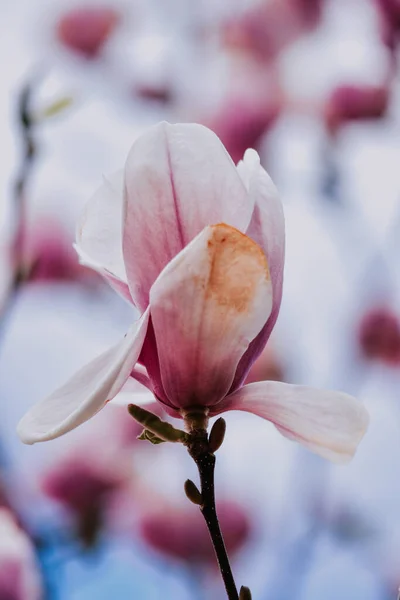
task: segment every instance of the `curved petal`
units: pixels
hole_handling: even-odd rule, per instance
[[[269,176],[260,164],[260,160],[256,151],[250,149],[245,152],[244,160],[238,164],[238,171],[248,190],[250,197],[254,203],[254,211],[246,234],[257,242],[264,251],[267,257],[270,270],[273,293],[273,305],[270,317],[261,332],[253,342],[239,364],[232,388],[232,392],[241,386],[252,364],[262,351],[269,338],[278,317],[282,297],[283,275],[285,251],[285,225],[282,205],[276,188]]]
[[[214,405],[224,397],[230,388],[237,365],[241,357],[269,317],[272,305],[272,290],[266,258],[257,244],[239,231],[225,224],[207,227],[166,267],[152,287],[150,293],[151,315],[155,334],[163,388],[172,406],[178,408],[200,405]]]
[[[122,252],[122,218],[123,196],[123,172],[122,170],[107,178],[104,178],[104,183],[95,193],[86,205],[77,224],[75,248],[80,258],[80,262],[103,275],[110,285],[124,297],[132,302],[128,286]]]
[[[122,341],[96,358],[80,370],[65,384],[47,398],[32,408],[21,420],[17,429],[19,436],[24,443],[31,444],[56,438],[75,428],[93,416],[110,400],[118,393],[128,378],[139,356],[146,333],[149,316],[149,310],[130,329]]]
[[[147,307],[150,288],[159,274],[172,258],[177,254],[207,225],[224,221],[243,231],[247,229],[253,210],[253,205],[249,202],[246,190],[229,155],[215,134],[201,125],[159,123],[135,141],[127,160],[125,170],[123,251],[130,289],[136,305],[143,310]]]
[[[350,395],[340,392],[328,391],[277,382],[260,382],[247,385],[229,396],[213,410],[213,415],[230,410],[237,410],[249,412],[271,421],[284,436],[300,443],[307,448],[327,459],[340,463],[346,462],[352,458],[368,426],[369,416],[363,404]]]
[[[152,384],[147,371],[146,368],[138,363],[136,364],[131,373],[131,378],[137,383],[135,384],[146,388],[152,392]],[[146,336],[147,337],[149,329],[148,328]],[[143,353],[143,347],[142,350]],[[150,320],[149,323],[150,325]]]

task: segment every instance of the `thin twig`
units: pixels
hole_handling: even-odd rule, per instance
[[[34,137],[34,121],[31,114],[31,102],[33,90],[31,83],[27,83],[21,90],[18,101],[18,121],[22,142],[22,160],[16,178],[14,186],[14,211],[16,223],[16,228],[13,247],[14,272],[13,289],[18,289],[24,278],[21,268],[24,257],[26,230],[26,192],[34,161],[37,153],[37,149]]]
[[[239,596],[228,557],[218,519],[215,502],[214,473],[216,460],[215,456],[210,450],[207,433],[206,429],[198,429],[193,431],[189,434],[190,439],[187,444],[189,453],[194,460],[199,470],[201,489],[202,503],[200,506],[200,510],[203,515],[207,525],[227,594],[229,600],[239,600]]]
[[[23,265],[26,240],[26,195],[28,183],[36,156],[37,149],[34,137],[34,121],[31,115],[30,105],[33,91],[32,83],[26,83],[18,95],[17,120],[22,140],[22,157],[15,180],[13,190],[13,214],[15,225],[15,230],[10,253],[11,267],[13,271],[11,280],[8,286],[7,295],[0,309],[0,337],[3,335],[7,318],[12,309],[19,291],[26,278],[26,274]]]

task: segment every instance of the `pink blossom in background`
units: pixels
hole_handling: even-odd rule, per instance
[[[398,0],[374,0],[379,11],[381,22],[381,29],[383,42],[387,45],[390,50],[394,52],[398,43],[400,27],[400,4]]]
[[[66,231],[56,219],[48,217],[42,217],[35,222],[31,227],[27,229],[26,236],[25,266],[29,274],[29,281],[57,281],[82,280],[89,275],[89,271],[83,271],[78,262],[74,251],[71,244],[71,240]]]
[[[262,138],[270,129],[275,123],[280,113],[280,107],[278,103],[271,103],[266,93],[264,97],[251,99],[246,97],[236,99],[230,97],[213,118],[208,122],[208,126],[217,134],[228,151],[235,163],[239,162],[242,158],[247,148],[257,148]]]
[[[59,503],[70,512],[75,521],[78,535],[87,546],[95,542],[101,529],[108,524],[110,509],[115,501],[115,497],[125,492],[125,488],[130,487],[132,476],[130,453],[121,436],[121,420],[123,411],[127,422],[133,421],[119,406],[110,408],[94,429],[93,426],[57,456],[42,474],[41,487],[45,495]]]
[[[320,21],[322,15],[324,0],[293,0],[292,3],[294,10],[297,10],[303,22],[306,27],[312,29],[318,25]]]
[[[383,307],[378,307],[371,310],[364,315],[359,326],[358,334],[358,338],[360,349],[365,358],[373,360],[379,360],[394,366],[400,365],[400,323],[398,317],[390,309]]]
[[[119,22],[120,16],[118,12],[110,6],[85,6],[72,9],[61,16],[57,24],[57,37],[62,44],[69,49],[80,54],[86,58],[92,59],[97,57],[105,43]]]
[[[274,126],[284,108],[285,99],[281,84],[279,73],[274,65],[248,53],[227,52],[227,63],[226,84],[224,94],[218,103],[208,115],[199,115],[200,121],[215,132],[228,151],[235,163],[240,162],[248,148],[259,148],[260,144]]]
[[[385,86],[359,85],[343,85],[335,88],[331,94],[325,106],[325,121],[329,130],[333,133],[342,125],[348,122],[369,119],[379,119],[385,117],[389,102],[389,88]]]
[[[225,46],[234,50],[249,53],[255,57],[267,61],[273,61],[287,47],[318,23],[321,11],[321,2],[316,0],[267,0],[250,7],[246,10],[227,19],[223,24],[221,32],[222,41]]]
[[[40,600],[42,597],[42,592],[39,572],[35,560],[34,550],[30,540],[21,528],[17,525],[12,514],[8,509],[0,508],[0,598],[3,600]]]
[[[170,557],[187,563],[192,567],[198,565],[215,566],[215,554],[209,538],[209,533],[205,527],[202,515],[191,507],[179,507],[158,503],[156,508],[144,512],[140,515],[139,528],[142,537],[153,549]],[[224,540],[228,554],[232,556],[240,550],[249,540],[251,533],[251,526],[249,515],[241,505],[232,501],[222,501],[217,504],[220,525],[224,533]]]
[[[47,474],[43,481],[43,490],[45,494],[64,505],[73,515],[76,527],[76,534],[86,546],[93,546],[104,524],[106,507],[113,493],[119,489],[120,482],[117,478],[110,477],[110,473],[101,473],[97,468],[93,469],[86,463],[82,464],[76,456],[75,460],[71,459],[60,464]]]
[[[123,171],[109,178],[88,203],[77,229],[77,249],[83,262],[102,274],[108,282],[139,310],[141,317],[130,328],[122,341],[84,367],[67,383],[27,413],[18,426],[20,438],[28,444],[58,437],[92,417],[121,391],[131,377],[139,381],[170,415],[181,418],[189,411],[202,407],[211,416],[230,410],[247,411],[271,421],[283,435],[332,460],[345,461],[351,458],[368,425],[368,415],[361,403],[349,395],[270,381],[243,385],[250,368],[264,348],[278,316],[282,293],[284,254],[284,222],[282,206],[272,181],[261,166],[257,153],[249,149],[237,167],[215,134],[201,125],[160,123],[135,140]],[[132,392],[131,402],[142,400]]]
[[[96,504],[101,503],[110,493],[115,491],[121,484],[124,480],[119,472],[114,472],[109,469],[100,469],[98,465],[89,462],[85,457],[81,458],[77,455],[74,457],[69,457],[64,460],[59,462],[54,468],[47,473],[43,480],[43,491],[50,497],[60,502],[75,512],[85,512]]]

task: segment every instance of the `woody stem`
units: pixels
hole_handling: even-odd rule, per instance
[[[202,503],[200,506],[200,510],[204,517],[209,532],[225,587],[227,594],[229,600],[239,600],[239,597],[224,542],[217,515],[215,501],[214,478],[215,464],[216,460],[215,456],[210,450],[208,444],[208,439],[206,430],[196,430],[191,435],[191,440],[188,444],[188,450],[197,465],[200,477]]]

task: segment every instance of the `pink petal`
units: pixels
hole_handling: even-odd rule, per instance
[[[128,287],[122,251],[122,218],[123,196],[123,170],[105,179],[103,184],[95,193],[86,205],[77,225],[75,248],[80,258],[81,263],[89,267],[103,275],[110,285],[126,299],[132,301]]]
[[[285,227],[283,209],[277,190],[269,176],[261,166],[259,156],[255,150],[247,150],[243,160],[238,165],[238,170],[254,203],[254,212],[246,234],[257,242],[264,251],[267,257],[270,270],[273,293],[273,305],[271,314],[265,326],[251,345],[239,364],[232,388],[234,390],[241,386],[252,364],[262,351],[269,338],[278,316],[282,297],[283,274],[285,250]]]
[[[115,397],[127,380],[139,356],[146,333],[149,317],[149,310],[130,329],[122,341],[95,359],[79,371],[65,384],[47,398],[35,406],[23,417],[18,426],[18,434],[24,443],[31,444],[56,438],[75,428],[93,416],[110,400]]]
[[[151,381],[147,372],[146,368],[141,365],[137,363],[131,373],[131,378],[137,383],[134,385],[144,386],[148,390],[152,390]],[[146,337],[147,337],[149,329],[148,327]],[[142,350],[143,353],[143,347]],[[150,320],[149,323],[150,325]]]
[[[213,410],[213,415],[229,410],[237,410],[249,412],[271,421],[284,436],[299,443],[323,457],[338,463],[350,461],[368,426],[369,416],[363,404],[350,395],[340,392],[319,390],[308,387],[265,381],[247,385],[229,396]]]
[[[207,225],[224,221],[244,231],[248,228],[253,208],[244,186],[230,157],[215,134],[201,125],[160,123],[138,139],[134,144],[128,157],[125,170],[125,196],[123,249],[130,290],[137,306],[144,311],[148,303],[150,287],[165,266],[177,254]]]
[[[257,244],[236,229],[224,224],[207,227],[165,268],[151,289],[150,294],[151,312],[157,347],[163,388],[170,403],[175,408],[199,405],[212,405],[220,401],[230,388],[239,360],[270,315],[272,303],[272,290],[266,258]]]

